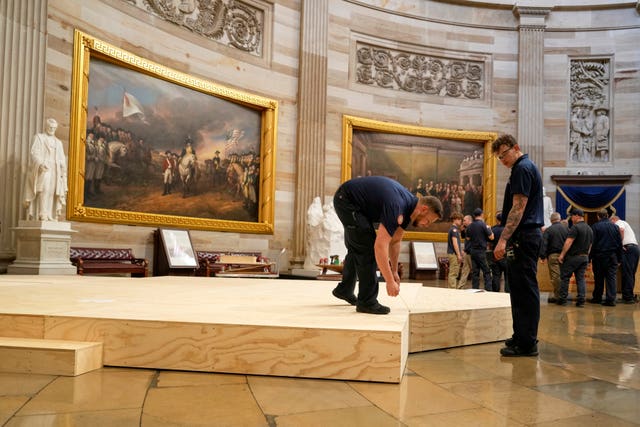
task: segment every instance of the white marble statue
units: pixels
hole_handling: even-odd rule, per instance
[[[324,215],[322,224],[323,230],[323,237],[328,243],[328,256],[338,255],[340,262],[344,261],[347,251],[344,241],[344,227],[339,218],[335,210],[332,199],[323,206]]]
[[[324,215],[320,197],[315,197],[307,211],[307,243],[304,269],[316,269],[320,259],[328,257],[328,243],[323,237],[323,231],[322,227],[323,223]]]
[[[335,211],[332,200],[322,207],[320,197],[316,197],[308,208],[307,215],[307,248],[304,268],[309,270],[313,269],[317,269],[317,264],[322,260],[326,259],[329,263],[332,256],[336,256],[341,264],[347,252],[344,242],[344,228]]]
[[[547,196],[545,187],[543,187],[543,202],[544,222],[544,226],[545,228],[550,226],[551,224],[550,216],[554,211],[551,198]]]
[[[54,135],[58,125],[56,119],[50,118],[46,121],[45,133],[39,133],[35,135],[31,147],[24,194],[24,206],[26,210],[26,216],[27,220],[57,221],[58,217],[62,215],[63,207],[66,203],[67,185],[67,172],[66,159],[61,141]]]

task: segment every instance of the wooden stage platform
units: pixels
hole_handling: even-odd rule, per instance
[[[384,316],[356,313],[355,308],[331,295],[335,282],[302,280],[274,280],[231,278],[171,277],[130,278],[93,276],[44,276],[0,275],[0,336],[102,342],[104,365],[114,366],[366,381],[401,382],[408,353],[502,340],[512,333],[509,294],[464,291],[425,287],[418,283],[402,283],[400,297],[387,297],[383,282],[380,287],[380,302],[391,307],[391,314]]]

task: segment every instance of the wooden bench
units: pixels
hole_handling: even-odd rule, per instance
[[[148,261],[143,258],[136,258],[133,254],[131,249],[121,248],[116,249],[110,248],[92,248],[70,247],[70,260],[77,268],[78,275],[91,274],[131,274],[132,277],[148,277]]]
[[[231,257],[235,256],[250,257],[258,261],[262,256],[260,252],[236,252],[214,251],[195,251],[198,259],[199,267],[196,271],[196,276],[201,276],[212,277],[219,273],[224,269],[226,264],[220,262],[222,257]]]

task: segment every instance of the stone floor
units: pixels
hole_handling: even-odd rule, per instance
[[[563,307],[543,303],[539,337],[540,356],[536,358],[499,358],[501,342],[413,354],[409,356],[406,375],[400,384],[391,384],[164,371],[141,369],[106,368],[73,378],[39,375],[0,374],[0,424],[7,426],[236,426],[463,426],[623,426],[640,425],[640,305]]]

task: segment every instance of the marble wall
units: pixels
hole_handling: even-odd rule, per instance
[[[519,98],[522,91],[518,70],[524,53],[519,46],[519,28],[523,23],[513,6],[536,6],[534,1],[446,1],[412,0],[382,1],[330,0],[318,3],[328,19],[302,19],[315,10],[303,10],[303,2],[292,0],[250,3],[264,11],[264,40],[258,55],[200,36],[189,28],[166,21],[144,9],[144,2],[129,0],[44,0],[34,5],[47,15],[42,27],[24,22],[33,35],[47,38],[40,65],[44,72],[30,71],[44,94],[30,107],[5,97],[7,88],[3,88],[0,163],[12,165],[13,176],[20,177],[26,158],[30,135],[42,129],[42,117],[55,117],[59,123],[58,135],[68,147],[70,115],[73,32],[75,28],[143,57],[175,69],[278,101],[279,109],[276,159],[275,232],[271,235],[191,231],[195,247],[205,249],[261,250],[271,254],[286,246],[294,255],[292,262],[303,261],[306,203],[318,195],[330,198],[342,179],[342,118],[343,114],[410,125],[518,134],[521,117]],[[633,176],[627,187],[627,221],[640,231],[640,210],[636,204],[640,194],[640,121],[636,120],[640,112],[640,16],[636,6],[621,0],[583,0],[569,7],[561,1],[544,3],[550,8],[543,20],[542,38],[543,68],[524,70],[543,74],[542,102],[541,147],[524,147],[538,150],[547,193],[554,199],[555,187],[551,175],[594,174],[629,174]],[[409,53],[483,62],[484,66],[484,91],[481,100],[394,90],[357,81],[357,47],[363,43]],[[611,103],[612,161],[606,164],[575,165],[567,161],[569,126],[569,66],[572,58],[611,57],[612,87]],[[73,245],[132,247],[137,255],[153,258],[152,227],[73,222]],[[1,200],[0,257],[8,261],[16,245],[9,228],[17,224],[17,190]],[[9,57],[31,57],[39,47],[6,42],[7,37],[20,38],[10,6],[21,1],[2,1],[3,46]],[[312,110],[313,100],[301,95],[318,92],[313,80],[313,68],[326,62],[326,93],[321,93],[323,114],[319,115]],[[5,118],[18,117],[27,109],[38,110],[37,118],[16,133]],[[502,191],[509,172],[498,166],[497,205],[502,206]],[[313,138],[308,129],[319,127],[325,136],[321,142]],[[311,163],[306,157],[320,149],[325,155]],[[305,182],[304,176],[320,177],[324,182]],[[4,76],[4,86],[21,84]],[[308,38],[320,36],[320,50]],[[401,260],[408,263],[408,249],[404,246]],[[304,2],[304,7],[313,9],[315,2]],[[326,59],[312,57],[326,51]],[[5,60],[3,72],[11,67]]]

